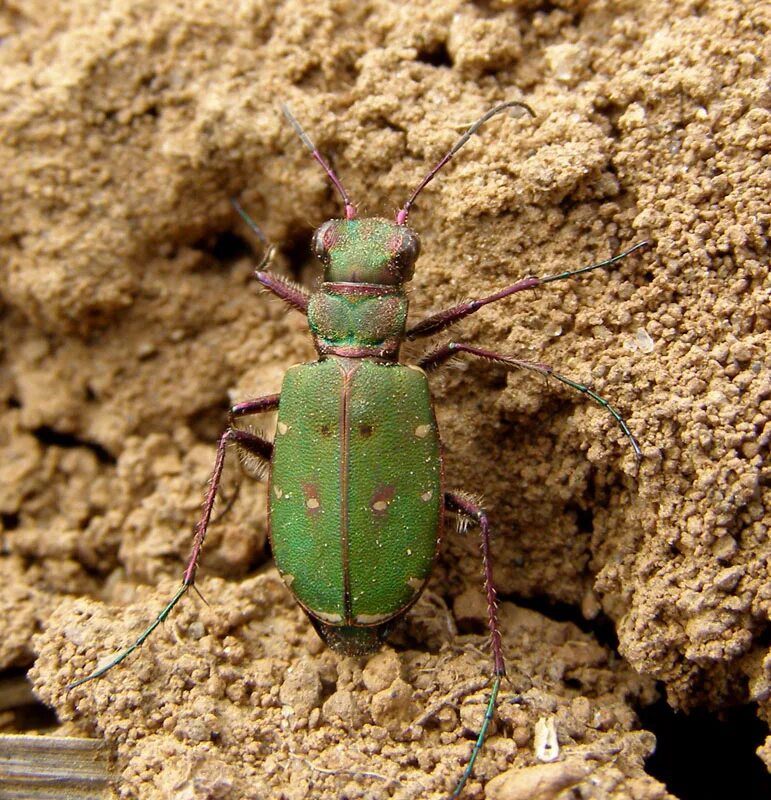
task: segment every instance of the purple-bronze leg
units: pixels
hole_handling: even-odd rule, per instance
[[[484,584],[488,609],[488,622],[494,666],[494,677],[490,696],[483,721],[470,757],[465,769],[450,798],[453,799],[459,796],[472,772],[474,764],[481,750],[494,715],[496,702],[502,678],[506,674],[497,611],[496,590],[494,584],[492,559],[490,549],[490,534],[487,514],[482,508],[467,497],[459,493],[446,493],[444,502],[447,510],[463,515],[479,525],[481,536],[481,546],[483,558]]]
[[[407,330],[406,339],[413,339],[425,336],[430,336],[435,334],[475,312],[484,306],[502,299],[518,292],[538,287],[542,284],[542,280],[536,277],[528,277],[487,297],[468,301],[438,313],[427,318]]]
[[[493,569],[490,548],[490,538],[489,523],[487,515],[483,508],[461,493],[447,492],[445,496],[445,508],[449,511],[462,515],[479,525],[480,529],[484,576],[484,583],[488,609],[488,622],[491,638],[491,646],[493,655],[495,675],[501,676],[505,675],[505,666],[502,652],[501,639],[497,616],[497,608],[496,593],[493,577]]]
[[[607,267],[628,256],[637,250],[647,246],[650,242],[644,241],[636,244],[627,250],[608,259],[578,269],[544,277],[531,276],[486,297],[465,302],[429,317],[406,331],[406,339],[413,339],[433,335],[489,304],[505,298],[519,292],[535,288],[548,283],[562,280],[600,268]]]
[[[261,459],[270,462],[273,450],[272,443],[253,433],[232,427],[228,427],[219,438],[214,466],[209,482],[200,518],[194,530],[194,541],[181,586],[156,618],[129,647],[122,651],[103,666],[97,668],[90,674],[70,684],[67,688],[73,688],[103,675],[113,667],[120,663],[143,644],[152,633],[168,616],[187,591],[194,586],[198,563],[210,522],[222,475],[227,447],[232,442]],[[278,395],[270,395],[239,404],[231,408],[231,418],[273,409],[278,406]]]
[[[204,502],[201,518],[196,526],[194,541],[189,562],[183,577],[183,586],[193,585],[198,562],[209,524],[223,470],[226,450],[228,443],[232,442],[268,463],[271,459],[274,445],[260,436],[231,426],[227,428],[219,438],[215,463]],[[272,410],[278,407],[280,395],[274,394],[237,404],[230,409],[230,417],[234,418]]]
[[[258,398],[242,402],[232,406],[229,412],[230,419],[233,419],[241,417],[274,410],[278,407],[280,396],[279,394],[272,394]]]
[[[276,275],[267,271],[257,270],[255,274],[256,279],[267,289],[277,296],[293,308],[303,313],[307,313],[310,294],[298,285],[287,279]]]
[[[586,386],[567,377],[557,373],[549,365],[521,360],[478,347],[454,342],[450,342],[428,353],[418,361],[418,366],[429,372],[437,368],[456,355],[464,353],[482,358],[515,368],[531,370],[552,378],[586,395],[610,413],[629,440],[635,455],[639,459],[643,456],[638,443],[621,415],[609,402]]]
[[[229,411],[229,418],[234,435],[233,440],[239,447],[254,456],[265,465],[269,464],[272,457],[273,445],[258,435],[250,432],[240,430],[233,425],[234,420],[244,416],[270,411],[278,407],[280,395],[274,394],[236,404]],[[227,499],[222,491],[221,496],[226,504],[216,517],[212,519],[212,523],[219,522],[229,511],[237,498],[241,484],[237,482],[234,493]],[[263,470],[259,470],[257,474],[253,474],[252,477],[262,477]]]

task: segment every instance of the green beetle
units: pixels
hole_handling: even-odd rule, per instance
[[[408,327],[405,283],[411,279],[420,248],[418,236],[405,222],[420,191],[490,117],[515,106],[535,116],[527,105],[513,101],[495,107],[477,121],[427,174],[393,221],[373,218],[360,219],[342,184],[289,111],[284,113],[338,190],[345,204],[345,218],[327,221],[314,233],[313,250],[324,266],[324,281],[313,294],[261,268],[271,259],[270,245],[255,275],[258,281],[291,307],[307,315],[319,360],[288,369],[280,393],[236,404],[230,411],[231,424],[219,439],[214,469],[181,587],[156,618],[128,649],[71,686],[102,676],[140,646],[194,584],[198,562],[219,487],[227,446],[234,443],[264,463],[269,472],[269,532],[277,569],[323,639],[332,649],[347,655],[364,655],[377,649],[392,627],[416,601],[429,579],[441,540],[445,513],[449,511],[475,522],[480,528],[494,675],[489,702],[473,751],[451,797],[460,795],[484,742],[505,668],[498,625],[487,513],[466,494],[445,491],[441,445],[426,375],[460,353],[543,373],[589,396],[615,417],[639,458],[641,450],[621,416],[600,395],[545,366],[452,341],[428,353],[411,366],[398,362],[402,341],[433,335],[487,305],[514,294],[612,264],[648,244],[644,241],[609,259],[579,269],[541,278],[531,276],[485,297],[467,301]],[[278,409],[274,442],[237,426],[239,418]],[[236,211],[267,246],[264,235],[234,200]]]
[[[286,374],[281,391],[269,489],[271,543],[278,570],[324,640],[334,649],[357,656],[375,650],[392,625],[418,598],[430,575],[442,533],[443,483],[440,442],[424,370],[395,363],[405,331],[407,304],[402,284],[410,277],[418,250],[418,238],[405,226],[371,219],[329,221],[314,236],[314,250],[325,265],[325,281],[308,303],[308,319],[321,360],[291,368]]]

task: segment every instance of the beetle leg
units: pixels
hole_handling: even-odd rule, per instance
[[[256,279],[267,289],[277,296],[291,307],[303,313],[307,313],[310,296],[308,292],[298,284],[283,277],[279,276],[267,271],[263,271],[258,269],[255,273]]]
[[[274,410],[278,408],[280,396],[279,394],[272,394],[258,398],[242,402],[232,406],[229,412],[229,416],[231,420],[240,417]]]
[[[152,633],[169,615],[175,606],[194,584],[199,559],[210,521],[221,478],[228,443],[234,442],[261,458],[269,460],[273,447],[271,443],[249,432],[228,427],[219,438],[215,462],[203,506],[201,518],[195,528],[194,542],[189,560],[183,576],[182,584],[154,621],[148,626],[132,644],[105,664],[96,668],[92,673],[70,684],[67,688],[73,688],[101,676],[120,663],[143,644]]]
[[[255,433],[248,431],[233,428],[231,441],[235,442],[239,448],[243,467],[246,473],[257,480],[262,480],[267,475],[273,452],[273,444]]]
[[[628,256],[637,250],[650,244],[646,241],[642,241],[623,252],[605,260],[574,270],[544,277],[531,276],[486,297],[468,301],[433,315],[420,322],[406,331],[405,338],[410,339],[433,335],[469,315],[474,313],[485,305],[498,301],[521,291],[532,289],[547,283],[565,279],[600,268],[607,267]]]
[[[260,463],[258,469],[249,471],[250,475],[259,479],[263,477],[266,471],[265,466],[269,463],[272,456],[272,444],[252,432],[241,431],[236,434],[236,442],[242,450],[257,458]],[[235,431],[239,431],[233,424],[234,420],[241,417],[272,410],[278,407],[280,395],[274,394],[243,402],[230,407],[229,416],[231,427]],[[237,483],[231,498],[226,498],[224,492],[219,493],[226,505],[211,522],[214,523],[218,522],[227,514],[237,498],[240,488],[240,482]],[[241,435],[250,433],[251,435]]]
[[[459,796],[472,772],[474,764],[482,748],[490,725],[492,721],[501,680],[505,673],[505,669],[497,611],[496,590],[494,584],[492,559],[490,549],[490,535],[488,518],[485,510],[464,494],[448,492],[445,496],[445,508],[466,517],[479,525],[481,537],[481,546],[483,559],[484,583],[488,609],[488,622],[491,638],[491,646],[494,664],[494,677],[491,693],[480,730],[469,760],[463,773],[450,797],[452,799]]]
[[[245,463],[247,474],[260,479],[264,477],[271,460],[273,451],[273,445],[254,432],[240,430],[234,424],[235,420],[242,417],[274,410],[279,406],[280,394],[272,394],[240,403],[232,406],[229,412],[229,416],[233,433],[233,439],[239,447],[241,451],[255,457],[259,463],[255,470],[252,465]]]
[[[203,506],[201,518],[195,528],[195,534],[191,554],[183,578],[183,585],[188,587],[193,585],[200,555],[208,528],[223,470],[227,444],[232,441],[249,448],[253,448],[260,457],[269,459],[272,452],[272,444],[249,432],[228,427],[219,438],[215,463],[209,483]]]
[[[483,298],[467,301],[458,305],[435,314],[423,320],[406,331],[405,338],[410,339],[433,335],[471,314],[488,304],[504,298],[521,291],[535,288],[541,285],[542,280],[536,277],[528,277],[498,292]]]
[[[459,353],[465,353],[509,366],[534,371],[556,380],[586,395],[600,406],[607,410],[616,421],[630,442],[636,457],[641,460],[642,453],[639,445],[620,413],[606,400],[585,385],[575,381],[554,371],[549,365],[522,360],[481,348],[461,343],[450,342],[423,356],[418,362],[418,366],[427,371],[432,371]]]
[[[224,491],[220,491],[220,497],[224,504],[224,505],[217,515],[212,518],[210,524],[214,525],[219,523],[230,511],[235,503],[240,493],[241,482],[237,481],[231,495],[226,495]]]
[[[488,607],[488,620],[491,636],[491,641],[496,675],[502,676],[506,673],[501,646],[501,639],[497,617],[496,591],[494,586],[492,560],[490,550],[490,537],[488,516],[484,509],[463,493],[447,492],[445,496],[445,508],[449,511],[465,516],[472,522],[476,522],[480,529],[485,589]]]

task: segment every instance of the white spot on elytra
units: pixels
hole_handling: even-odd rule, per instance
[[[372,506],[373,510],[380,512],[387,510],[388,505],[387,501],[380,500],[373,503]]]
[[[320,503],[318,499],[314,497],[311,497],[306,500],[306,507],[312,510],[320,508]]]
[[[329,613],[314,611],[312,615],[318,618],[325,622],[332,623],[339,623],[343,621],[343,617],[338,613]]]
[[[393,615],[387,614],[359,614],[354,617],[355,621],[360,624],[372,624],[387,620]]]
[[[289,426],[285,423],[280,421],[277,425],[277,432],[282,435],[286,434],[289,429]]]
[[[408,586],[416,591],[422,588],[426,580],[416,577],[409,577],[406,582]]]
[[[274,485],[273,489],[275,496],[279,499],[283,496],[283,492],[279,486],[275,485]]]
[[[295,575],[287,573],[282,576],[285,583],[290,588],[295,579]]]
[[[425,502],[427,502],[432,498],[433,494],[433,490],[429,489],[429,490],[420,495],[421,499]]]
[[[419,438],[423,438],[427,437],[431,429],[431,426],[427,424],[423,424],[416,427],[414,431],[415,436]]]
[[[406,551],[406,555],[411,556],[412,554],[412,550],[408,548]]]

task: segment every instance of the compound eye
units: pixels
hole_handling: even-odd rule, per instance
[[[414,264],[420,253],[420,239],[413,233],[408,231],[404,234],[400,249],[400,257],[403,263],[409,263]]]
[[[339,234],[334,220],[330,220],[317,229],[313,236],[312,245],[313,252],[322,262],[326,262],[329,252],[339,238]]]
[[[420,253],[420,241],[417,235],[413,232],[407,229],[402,229],[399,233],[392,238],[391,243],[394,263],[397,265],[403,280],[408,280],[412,277],[414,270],[414,265]]]

